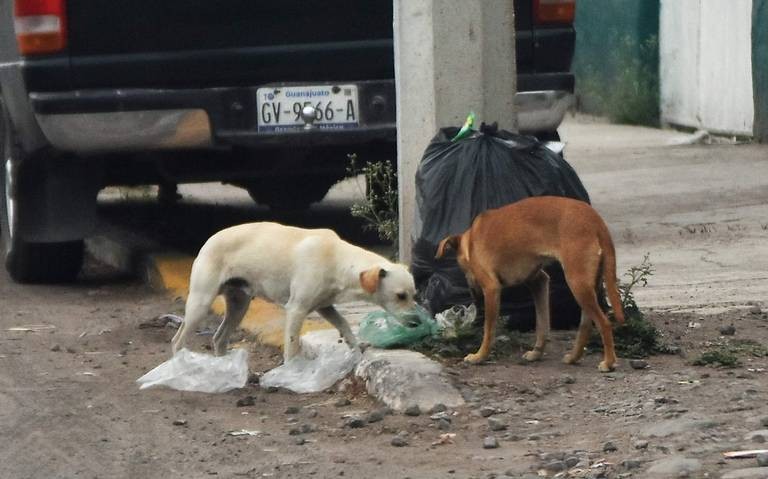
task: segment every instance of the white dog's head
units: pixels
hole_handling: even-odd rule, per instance
[[[404,265],[396,264],[390,264],[375,267],[360,273],[360,283],[364,291],[372,295],[371,301],[379,305],[392,314],[399,314],[415,308],[415,286],[413,277]]]

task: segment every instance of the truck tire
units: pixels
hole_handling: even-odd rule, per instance
[[[328,191],[339,179],[335,176],[314,176],[306,175],[275,178],[268,178],[250,181],[244,185],[252,199],[258,203],[267,205],[273,212],[300,212],[308,209],[312,203],[319,202],[324,198]]]
[[[1,253],[7,270],[13,280],[22,283],[56,283],[72,281],[77,277],[83,263],[84,245],[83,240],[53,243],[36,243],[23,240],[16,234],[15,227],[18,220],[19,204],[12,196],[10,187],[13,171],[12,165],[19,160],[20,151],[16,144],[10,123],[0,103],[0,152],[2,152],[2,166],[0,170],[0,238],[2,245]]]

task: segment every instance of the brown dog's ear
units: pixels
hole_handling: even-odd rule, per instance
[[[455,235],[444,238],[441,242],[440,241],[435,258],[438,259],[442,258],[449,249],[458,250],[460,239],[460,235]]]
[[[380,267],[375,267],[361,272],[359,276],[362,289],[370,294],[374,293],[379,289],[379,284],[382,278],[386,277],[387,271]]]

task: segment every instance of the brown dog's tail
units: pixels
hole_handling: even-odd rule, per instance
[[[614,245],[606,227],[599,235],[599,240],[600,246],[603,252],[602,265],[602,273],[605,284],[607,296],[614,311],[614,317],[618,323],[623,324],[625,320],[624,313],[618,287],[618,283],[616,273],[616,258]]]

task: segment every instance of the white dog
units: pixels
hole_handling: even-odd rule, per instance
[[[413,277],[403,265],[393,263],[378,255],[341,240],[335,232],[325,229],[308,230],[274,223],[262,222],[231,227],[216,233],[205,243],[193,264],[184,322],[172,341],[173,354],[184,346],[186,338],[207,315],[214,299],[221,294],[226,299],[226,315],[213,337],[215,355],[226,353],[229,336],[243,318],[254,296],[285,306],[287,317],[284,347],[284,360],[292,358],[299,351],[299,335],[305,317],[315,310],[332,324],[350,347],[357,347],[357,342],[347,322],[334,308],[333,304],[359,300],[372,302],[395,314],[405,311],[415,306],[414,298],[415,290]]]

